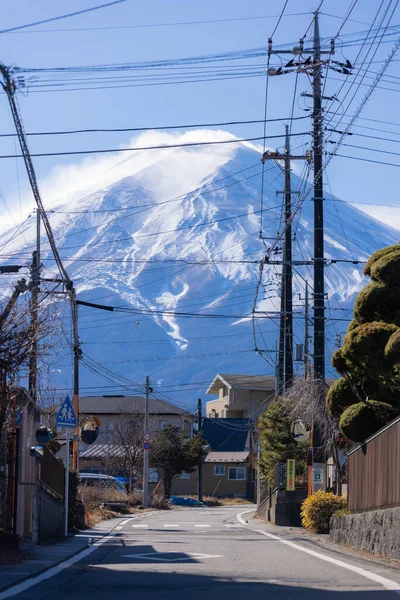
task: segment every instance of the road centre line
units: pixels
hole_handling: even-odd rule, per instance
[[[270,533],[259,530],[254,530],[250,528],[246,528],[251,531],[254,531],[274,540],[319,559],[354,572],[381,585],[386,589],[394,592],[400,596],[400,583],[386,578],[371,572],[369,572],[364,569],[313,550],[301,546],[295,543]],[[246,524],[246,521],[243,520],[242,515],[253,511],[244,511],[236,516],[241,523]]]
[[[194,524],[194,527],[199,528],[209,528],[212,526],[208,524]]]

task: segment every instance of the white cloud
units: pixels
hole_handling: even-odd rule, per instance
[[[45,179],[39,182],[43,204],[47,210],[65,205],[78,204],[80,208],[93,203],[94,199],[88,196],[101,189],[105,189],[126,177],[143,173],[143,186],[149,178],[153,184],[152,189],[158,193],[182,194],[192,189],[214,170],[220,167],[232,158],[238,147],[235,143],[219,145],[179,148],[166,150],[162,149],[95,156],[86,157],[81,162],[68,165],[55,166]],[[233,134],[220,130],[195,130],[182,133],[171,133],[156,131],[145,132],[120,146],[134,148],[198,142],[211,142],[237,138]],[[2,216],[1,231],[7,230],[14,225],[13,220],[19,222],[21,213],[18,198],[11,198],[10,205],[17,207],[11,217],[4,212]],[[22,214],[28,214],[32,208],[32,197],[30,192],[21,199]],[[151,176],[153,172],[162,171],[163,177],[156,180]],[[179,178],[174,167],[179,161]],[[246,146],[258,151],[257,147],[246,144]],[[153,189],[157,182],[160,189]]]
[[[400,230],[400,203],[399,207],[395,207],[387,206],[389,207],[364,204],[356,204],[355,207],[392,228]]]

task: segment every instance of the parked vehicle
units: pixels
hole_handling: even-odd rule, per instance
[[[190,506],[201,507],[205,506],[205,504],[193,498],[189,498],[178,496],[171,496],[170,500],[169,501],[171,505],[176,506]]]
[[[80,473],[81,485],[91,487],[97,487],[103,489],[113,489],[124,494],[127,494],[127,492],[124,484],[115,477],[107,475],[94,473]]]

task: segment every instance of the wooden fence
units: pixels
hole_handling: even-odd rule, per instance
[[[350,452],[348,456],[348,509],[353,513],[386,508],[400,506],[400,416],[387,426]]]

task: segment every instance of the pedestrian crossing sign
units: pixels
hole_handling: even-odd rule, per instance
[[[72,404],[70,399],[68,395],[67,395],[60,408],[57,414],[56,421],[56,427],[75,428],[77,425],[77,418]]]

